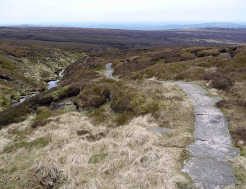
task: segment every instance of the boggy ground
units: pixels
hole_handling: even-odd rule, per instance
[[[161,80],[184,80],[204,85],[211,94],[218,94],[225,99],[217,104],[224,112],[227,117],[234,144],[240,148],[241,156],[232,160],[236,177],[242,183],[236,188],[245,187],[246,143],[244,135],[245,129],[245,71],[246,67],[245,46],[227,46],[222,47],[159,48],[153,49],[137,49],[129,50],[105,49],[80,52],[82,56],[78,61],[69,65],[65,71],[60,86],[48,91],[42,92],[38,95],[13,108],[9,108],[0,112],[1,138],[1,172],[3,176],[0,183],[11,188],[21,187],[58,188],[108,188],[112,187],[125,188],[192,188],[192,183],[188,176],[181,172],[183,160],[190,156],[184,148],[193,141],[193,116],[192,104],[176,86],[171,84],[161,84],[154,81],[148,81],[149,77]],[[118,82],[104,77],[102,73],[110,61],[114,70],[114,74],[122,81]],[[153,131],[155,127],[173,129],[174,133],[162,135]],[[72,104],[56,110],[61,104],[71,104]]]

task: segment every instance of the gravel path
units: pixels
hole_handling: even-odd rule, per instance
[[[186,162],[183,171],[187,173],[191,176],[195,183],[199,188],[212,189],[221,189],[227,186],[235,185],[236,181],[233,171],[232,166],[227,162],[222,160],[225,160],[239,156],[240,152],[237,148],[232,147],[231,143],[231,139],[228,128],[228,123],[219,109],[214,107],[215,103],[222,99],[219,97],[214,97],[206,96],[207,92],[200,86],[195,84],[191,84],[183,82],[175,82],[187,95],[189,99],[193,101],[195,108],[195,133],[194,133],[196,141],[192,144],[188,146],[189,151],[191,152],[194,157],[191,158],[189,162]]]

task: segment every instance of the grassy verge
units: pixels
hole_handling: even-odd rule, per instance
[[[246,185],[245,175],[246,169],[246,136],[246,129],[245,125],[246,121],[246,110],[245,91],[246,93],[245,86],[246,82],[236,82],[230,89],[230,90],[225,92],[221,92],[221,96],[222,94],[224,98],[225,99],[217,103],[217,106],[223,111],[227,118],[229,122],[229,127],[230,133],[232,137],[234,146],[239,148],[240,150],[240,156],[230,161],[232,162],[237,179],[242,182],[242,185],[238,186],[239,188],[241,187],[245,187]]]

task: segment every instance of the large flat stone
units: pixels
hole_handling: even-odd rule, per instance
[[[197,115],[195,119],[195,138],[202,140],[213,141],[221,144],[222,146],[223,144],[230,145],[231,143],[230,135],[229,133],[228,126],[228,122],[220,115]]]
[[[223,113],[217,108],[209,106],[208,107],[204,106],[196,106],[195,109],[195,114],[198,115],[219,115],[223,116]]]
[[[196,94],[198,93],[207,94],[207,91],[200,86],[195,84],[191,84],[180,81],[178,82],[174,82],[187,94]]]
[[[188,98],[193,101],[194,105],[197,106],[212,106],[214,105],[221,100],[223,100],[219,97],[214,97],[206,96],[205,94],[201,93],[195,93],[193,94],[188,94]]]
[[[219,160],[222,160],[234,158],[240,155],[240,153],[239,149],[229,146],[223,145],[222,147],[220,144],[211,142],[212,141],[199,141],[199,140],[194,143],[188,146],[188,148],[193,155],[199,157],[207,158],[211,158]]]
[[[221,189],[225,187],[226,186],[234,186],[236,182],[236,179],[233,172],[233,168],[231,167],[230,163],[226,162],[220,162],[216,160],[212,159],[201,159],[194,157],[196,158],[191,158],[189,162],[185,163],[185,167],[184,167],[183,171],[188,173],[195,181],[195,184],[199,187],[205,189]]]

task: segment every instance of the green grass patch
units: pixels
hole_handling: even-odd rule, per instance
[[[136,74],[131,77],[134,79],[140,79],[156,77],[161,80],[175,80],[175,78],[185,70],[187,70],[190,66],[184,63],[170,63],[168,64],[157,64],[149,67],[141,71],[134,73]]]
[[[14,64],[8,60],[1,57],[0,60],[0,66],[1,68],[5,68],[5,69],[13,71],[18,71],[14,69],[16,69],[16,68]]]
[[[101,107],[97,109],[94,110],[94,112],[93,110],[91,114],[89,114],[89,117],[93,118],[93,120],[96,124],[100,123],[104,123],[108,121],[109,117],[109,116],[104,108],[105,107]]]
[[[7,145],[5,148],[4,146],[3,153],[9,153],[15,151],[20,148],[25,148],[29,150],[33,149],[34,148],[42,148],[48,145],[51,140],[51,138],[43,137],[38,138],[30,142],[26,142],[22,137],[19,137],[17,141],[14,141],[14,144]]]
[[[220,49],[210,49],[206,50],[203,50],[197,53],[197,56],[200,57],[211,56],[209,55],[213,56],[216,56],[220,53],[219,50]]]
[[[245,50],[241,52],[236,55],[233,60],[234,60],[234,67],[239,68],[241,68],[246,67],[246,50]]]
[[[101,152],[101,153],[93,155],[90,157],[88,163],[91,164],[95,164],[100,162],[107,158],[108,154],[109,153],[103,152]]]
[[[36,112],[37,112],[37,116],[33,119],[32,128],[36,128],[37,127],[46,125],[48,122],[49,124],[49,122],[48,118],[52,116],[55,116],[56,115],[56,111],[50,110],[46,107],[42,107],[38,108]]]
[[[33,180],[30,173],[30,168],[32,167],[34,160],[38,156],[40,156],[40,154],[38,155],[32,152],[33,151],[28,151],[28,152],[17,156],[13,159],[11,161],[7,162],[6,163],[2,169],[0,169],[0,176],[1,174],[0,181],[0,187],[1,189],[6,188],[11,188],[11,189],[19,187],[20,188],[30,188],[33,186],[33,188],[36,187],[36,183],[34,184],[33,184]]]
[[[10,102],[5,96],[1,96],[0,99],[0,105],[4,108],[6,108],[11,107],[11,103]]]

